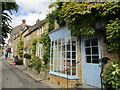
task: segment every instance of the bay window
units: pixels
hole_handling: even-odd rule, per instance
[[[50,73],[57,75],[58,75],[72,79],[76,79],[77,77],[77,55],[76,57],[77,53],[77,49],[76,49],[77,47],[76,38],[74,37],[69,36],[71,37],[62,38],[57,40],[51,41],[51,48],[50,55],[51,53],[50,58]]]

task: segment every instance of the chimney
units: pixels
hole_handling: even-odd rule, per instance
[[[22,24],[26,24],[26,20],[22,20]]]

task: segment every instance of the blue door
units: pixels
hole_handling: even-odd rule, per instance
[[[101,69],[99,65],[100,65],[99,60],[101,57],[100,41],[97,37],[91,37],[89,38],[82,38],[81,43],[82,60],[82,80],[83,84],[92,85],[90,86],[100,87],[101,85],[101,80],[100,75]]]

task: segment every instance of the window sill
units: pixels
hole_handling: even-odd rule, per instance
[[[80,79],[76,76],[72,76],[68,75],[55,72],[51,72],[53,71],[49,72],[51,74],[62,77],[70,79]]]

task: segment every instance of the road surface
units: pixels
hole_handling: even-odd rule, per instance
[[[2,62],[2,88],[50,88],[50,87],[41,82],[37,82],[33,79],[24,73],[17,69],[13,66],[5,62],[6,61],[0,61],[1,62]]]

